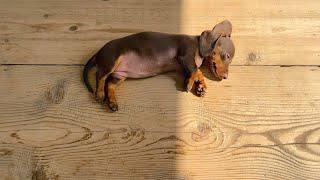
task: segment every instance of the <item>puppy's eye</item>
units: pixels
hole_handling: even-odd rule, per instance
[[[230,56],[230,54],[228,53],[223,53],[221,56],[221,58],[225,61],[231,61]]]

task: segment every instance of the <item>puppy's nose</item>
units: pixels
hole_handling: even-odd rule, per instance
[[[228,74],[223,74],[222,77],[223,79],[227,79],[228,78]]]

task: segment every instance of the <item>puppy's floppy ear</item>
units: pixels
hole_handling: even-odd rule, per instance
[[[231,35],[232,29],[232,25],[230,21],[226,20],[223,21],[216,25],[214,27],[211,31],[209,30],[203,31],[200,37],[200,52],[203,57],[210,55],[210,54],[214,48],[216,41],[221,37],[230,37]]]
[[[232,25],[230,21],[226,20],[223,21],[216,25],[214,27],[212,30],[215,42],[220,36],[225,37],[230,37],[232,32]]]
[[[201,56],[205,57],[210,55],[214,47],[214,36],[212,31],[210,30],[206,30],[205,32],[204,30],[200,36],[199,43],[199,47]]]

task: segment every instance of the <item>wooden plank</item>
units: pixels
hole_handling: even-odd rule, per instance
[[[209,87],[206,97],[200,99],[189,93],[178,91],[181,87],[181,82],[175,83],[176,76],[172,73],[141,80],[128,80],[120,87],[117,95],[121,111],[114,113],[109,113],[89,96],[80,79],[82,67],[66,66],[3,66],[0,70],[0,100],[0,171],[4,177],[26,179],[32,177],[43,177],[51,179],[103,179],[107,178],[116,179],[138,178],[143,179],[207,179],[208,177],[220,179],[237,179],[242,178],[251,179],[319,179],[320,163],[319,144],[320,116],[320,67],[271,67],[267,66],[251,67],[232,67],[229,80],[218,82],[207,80]]]
[[[144,142],[140,145],[130,145],[133,149],[124,148],[122,149],[115,148],[110,150],[103,139],[95,139],[90,148],[85,145],[81,146],[77,146],[77,150],[66,149],[53,153],[44,150],[34,151],[12,147],[8,151],[13,153],[1,158],[9,161],[12,165],[8,167],[9,172],[20,174],[21,179],[29,179],[29,177],[44,177],[50,179],[147,179],[252,179],[319,179],[319,162],[301,159],[296,157],[279,146],[265,147],[249,147],[200,151],[194,151],[194,152],[183,150],[189,147],[183,143],[176,143],[179,141],[169,140],[167,142],[157,143],[157,147],[149,147]],[[296,149],[297,145],[289,145],[285,148]],[[12,177],[10,173],[4,172],[5,177]],[[29,165],[36,164],[32,169]],[[148,136],[143,141],[148,141]],[[18,159],[21,164],[16,164]],[[16,165],[21,167],[15,168]],[[104,151],[108,148],[108,152]],[[2,164],[6,161],[1,161]]]
[[[190,0],[182,1],[178,0],[166,1],[152,0],[148,1],[130,0],[108,1],[96,0],[88,2],[77,0],[73,1],[65,0],[55,1],[29,0],[27,4],[24,0],[1,0],[0,15],[0,64],[84,64],[88,58],[109,40],[142,31],[157,31],[173,33],[199,34],[205,29],[210,29],[215,24],[224,19],[228,19],[232,21],[234,28],[233,37],[236,47],[236,55],[234,64],[241,65],[319,65],[320,49],[319,51],[320,42],[319,11],[320,1],[315,0],[301,1],[280,1],[275,0],[267,1],[260,0],[254,1],[212,1],[208,0],[194,1]]]

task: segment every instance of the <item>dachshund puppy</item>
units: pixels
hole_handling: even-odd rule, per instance
[[[186,80],[186,91],[191,91],[194,86],[197,95],[204,96],[207,87],[202,73],[199,68],[205,61],[212,74],[221,80],[227,78],[228,74],[228,68],[234,55],[234,46],[230,38],[232,27],[230,22],[226,20],[216,25],[212,30],[205,31],[199,36],[193,36],[174,34],[170,34],[154,32],[143,32],[110,41],[91,58],[84,67],[83,76],[83,80],[89,91],[93,93],[93,90],[88,81],[88,73],[93,66],[97,66],[95,98],[100,102],[107,100],[109,108],[113,111],[118,111],[118,106],[115,95],[115,89],[127,78],[144,78],[153,76],[170,71],[181,70],[184,72]]]

